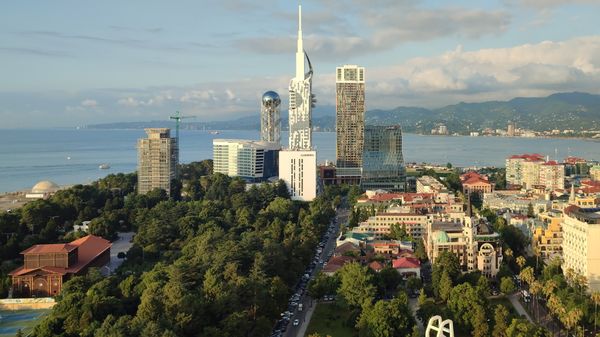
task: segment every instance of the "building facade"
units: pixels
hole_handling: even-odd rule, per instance
[[[269,91],[264,93],[261,100],[261,141],[280,144],[281,140],[281,125],[280,110],[281,100],[279,95],[273,91]]]
[[[311,201],[316,197],[317,190],[316,151],[292,151],[286,150],[279,153],[279,178],[285,182],[288,188],[292,200]]]
[[[111,243],[99,237],[90,235],[65,244],[43,244],[33,246],[20,253],[24,256],[24,265],[9,273],[12,278],[12,288],[16,297],[47,297],[59,295],[62,289],[62,285],[73,276],[82,275],[91,267],[101,268],[110,262],[110,253]]]
[[[302,35],[302,29],[301,6],[299,6],[299,23],[296,58],[296,73],[294,78],[290,81],[289,90],[289,150],[312,150],[312,109],[315,102],[314,96],[312,93],[312,85],[313,69],[310,60],[304,50]],[[309,71],[305,73],[305,59],[308,63]]]
[[[479,174],[476,172],[468,172],[468,173],[461,175],[460,178],[463,189],[463,195],[470,196],[475,193],[481,197],[486,193],[491,193],[493,190],[493,185],[489,181],[487,177]]]
[[[154,189],[159,188],[164,189],[169,195],[171,190],[171,181],[176,178],[176,173],[178,162],[178,151],[177,140],[170,137],[170,129],[166,128],[150,128],[145,130],[147,134],[148,138],[139,139],[137,144],[138,154],[138,194],[144,194]]]
[[[261,182],[278,175],[278,156],[280,149],[279,143],[267,142],[236,139],[213,139],[213,172],[220,173],[233,177],[240,177],[249,182]]]
[[[365,104],[365,69],[356,65],[345,65],[336,69],[336,173],[338,177],[342,177],[345,182],[349,180],[356,183],[360,182],[361,171],[363,159]]]
[[[541,186],[547,190],[564,190],[565,166],[554,161],[546,161],[540,154],[525,154],[523,155],[514,155],[506,159],[506,180],[508,185],[517,185],[527,189],[532,189]]]
[[[563,235],[562,226],[563,216],[562,212],[556,211],[549,211],[538,215],[538,218],[542,221],[542,225],[536,227],[532,234],[532,247],[536,255],[537,255],[545,261],[550,260],[555,257],[562,257],[562,251]]]
[[[446,186],[439,181],[433,177],[429,176],[422,176],[417,179],[416,186],[416,193],[436,193],[447,192]]]
[[[402,131],[399,125],[393,126],[369,126],[365,127],[364,137],[364,144],[362,164],[362,178],[361,182],[362,188],[367,190],[380,189],[391,191],[405,191],[405,170],[402,149]]]
[[[563,263],[562,268],[565,273],[570,270],[586,278],[589,291],[600,291],[600,246],[599,242],[600,234],[600,208],[588,208],[586,209],[575,206],[570,206],[564,209],[562,226],[563,232],[563,242],[562,246],[563,256]]]

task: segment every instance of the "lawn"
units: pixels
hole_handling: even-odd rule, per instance
[[[510,301],[507,297],[502,296],[502,297],[493,298],[489,299],[489,303],[491,308],[495,308],[496,305],[501,304],[505,306],[513,317],[520,317]]]
[[[49,312],[49,310],[21,310],[17,311],[0,311],[0,337],[13,337],[20,328],[25,335],[34,327],[41,318]]]
[[[341,337],[352,337],[358,335],[356,330],[346,325],[351,315],[350,311],[334,303],[319,303],[316,307],[307,330],[307,336],[313,333],[318,333],[322,336]]]

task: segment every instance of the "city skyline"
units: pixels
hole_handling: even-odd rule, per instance
[[[124,4],[109,1],[89,6],[68,1],[39,4],[33,9],[26,4],[9,4],[0,16],[6,26],[0,51],[0,67],[8,80],[0,86],[0,116],[6,121],[2,127],[76,126],[103,121],[134,121],[158,119],[177,109],[198,115],[204,120],[227,119],[257,113],[256,101],[265,90],[286,91],[288,73],[292,66],[288,57],[294,29],[286,22],[294,15],[295,3],[272,1],[257,3],[242,0],[217,2],[211,1],[200,10],[195,3],[184,1],[167,5],[132,2]],[[435,1],[408,2],[380,1],[368,5],[361,1],[304,1],[305,12],[310,14],[311,28],[305,32],[305,42],[316,70],[315,89],[321,105],[334,105],[333,66],[342,63],[358,63],[370,69],[369,109],[409,105],[434,107],[457,102],[544,95],[559,91],[582,91],[598,93],[600,54],[600,38],[594,23],[595,4],[591,1],[542,1],[526,0],[477,2],[461,1],[451,6]],[[282,99],[285,109],[288,99],[285,93]]]

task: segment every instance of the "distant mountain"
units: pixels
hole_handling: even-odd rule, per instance
[[[371,110],[366,113],[366,124],[378,125],[401,124],[405,131],[421,133],[427,133],[438,124],[445,124],[451,132],[465,133],[471,131],[477,131],[485,128],[500,129],[506,129],[508,121],[513,121],[520,128],[542,131],[555,129],[592,130],[600,130],[600,96],[586,93],[574,92],[572,93],[559,93],[540,98],[515,98],[509,101],[494,101],[478,103],[461,103],[436,109],[428,109],[416,107],[400,107],[388,110]],[[189,129],[259,129],[260,123],[259,117],[254,115],[223,122],[205,122],[182,123],[182,128]],[[335,106],[323,106],[315,109],[313,120],[313,125],[325,130],[333,130],[335,126]],[[93,125],[87,126],[91,128],[136,128],[161,126],[172,127],[173,123],[168,121],[120,123]],[[282,111],[282,126],[287,126],[287,111]]]

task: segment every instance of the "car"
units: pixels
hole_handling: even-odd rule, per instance
[[[298,305],[298,303],[294,301],[294,302],[289,303],[292,304],[290,305],[294,307]]]
[[[298,326],[299,324],[299,319],[295,319],[293,322],[293,324],[294,326]]]

